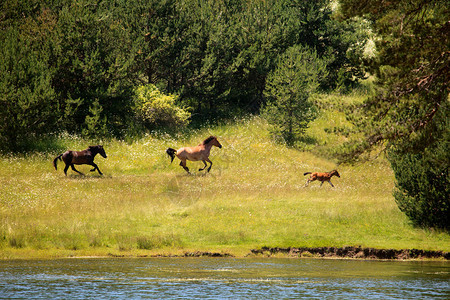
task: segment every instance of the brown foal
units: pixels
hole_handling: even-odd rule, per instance
[[[309,186],[309,182],[317,180],[321,181],[320,187],[321,185],[322,187],[323,182],[326,181],[333,187],[335,186],[330,182],[331,177],[336,176],[340,178],[340,175],[337,170],[334,170],[330,172],[325,172],[321,173],[317,172],[308,172],[304,173],[304,175],[311,174],[306,183],[305,186]]]

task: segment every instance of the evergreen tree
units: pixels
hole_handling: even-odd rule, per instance
[[[422,0],[389,2],[376,0],[355,1],[351,0],[344,0],[342,8],[346,16],[359,15],[364,16],[370,20],[379,38],[376,42],[378,56],[372,61],[372,72],[376,74],[378,86],[377,95],[352,109],[351,119],[366,135],[365,141],[352,144],[347,158],[359,156],[376,145],[383,145],[390,150],[388,156],[394,171],[397,183],[397,190],[394,194],[401,210],[405,212],[415,224],[430,227],[439,227],[448,229],[449,217],[448,171],[449,163],[448,155],[449,63],[450,54],[449,43],[450,24],[448,20],[450,7],[446,1],[426,1]]]
[[[448,109],[449,73],[448,61],[450,56],[449,41],[450,24],[448,22],[449,6],[440,1],[425,1],[421,0],[389,2],[373,0],[359,1],[343,0],[343,10],[349,15],[359,14],[367,17],[372,23],[376,33],[380,38],[376,40],[377,55],[371,62],[371,70],[376,76],[378,90],[376,96],[369,99],[363,105],[351,108],[353,112],[361,111],[361,114],[352,114],[353,121],[359,124],[366,134],[366,142],[358,146],[354,154],[362,153],[372,146],[386,142],[399,144],[403,145],[405,151],[422,149],[426,146],[415,143],[415,135],[433,126],[433,119],[438,111]]]
[[[137,53],[132,52],[132,44],[129,37],[129,33],[123,26],[118,16],[114,15],[115,9],[114,5],[107,1],[99,1],[95,3],[83,0],[66,3],[58,12],[57,35],[53,65],[57,72],[53,80],[53,86],[60,96],[64,117],[63,126],[70,131],[79,132],[95,128],[85,123],[91,113],[90,111],[95,105],[100,114],[99,118],[105,121],[108,126],[108,132],[119,135],[119,130],[125,127],[127,118],[131,115],[132,93],[135,75],[129,72]]]
[[[42,35],[53,36],[54,20],[49,11],[44,11],[35,18],[27,16],[19,22],[14,19],[5,20],[11,23],[5,28],[1,28],[0,45],[0,147],[9,150],[17,150],[26,143],[26,139],[35,138],[37,135],[54,131],[57,124],[59,109],[56,93],[52,86],[54,71],[48,63],[51,58],[50,54],[51,46],[46,39],[42,39]]]
[[[402,149],[393,148],[389,153],[389,158],[396,177],[396,188],[394,192],[395,199],[400,209],[409,217],[413,224],[423,227],[435,227],[450,230],[450,200],[449,170],[450,152],[450,127],[448,116],[443,115],[441,110],[434,120],[435,126],[432,132],[426,132],[422,133],[422,142],[427,145],[422,151],[414,152],[409,151],[405,153]],[[434,135],[431,139],[429,134]]]
[[[306,47],[302,46],[293,46],[287,50],[285,54],[280,57],[276,69],[268,76],[265,94],[268,100],[263,112],[269,122],[273,127],[273,133],[280,136],[288,145],[292,145],[299,136],[306,129],[308,124],[314,117],[314,109],[313,104],[309,101],[309,97],[315,92],[319,85],[320,79],[326,76],[326,64],[318,58],[317,53],[310,50]]]

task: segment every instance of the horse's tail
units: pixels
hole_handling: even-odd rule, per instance
[[[313,172],[306,172],[303,174],[304,176],[312,173]]]
[[[168,148],[166,151],[166,152],[171,158],[171,163],[172,163],[175,157],[176,152],[178,151],[172,148]]]
[[[56,171],[57,169],[57,162],[58,158],[60,161],[63,154],[60,154],[60,155],[56,157],[53,161],[53,165],[55,169]]]

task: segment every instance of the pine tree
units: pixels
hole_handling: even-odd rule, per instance
[[[432,1],[416,0],[412,1],[342,0],[343,10],[347,16],[359,15],[368,18],[371,22],[378,38],[376,42],[377,54],[371,65],[377,80],[377,94],[362,104],[353,108],[350,116],[352,121],[357,124],[366,137],[363,142],[356,142],[351,146],[347,158],[358,157],[377,145],[382,145],[389,150],[388,157],[395,173],[397,190],[393,192],[400,209],[405,212],[414,224],[426,227],[437,227],[449,230],[449,209],[450,204],[448,168],[449,168],[449,96],[450,24],[448,20],[450,9],[447,1]]]
[[[326,76],[326,64],[318,57],[316,52],[312,51],[306,47],[297,45],[290,48],[280,57],[276,69],[269,74],[266,85],[265,95],[267,98],[267,103],[263,111],[263,115],[267,118],[269,122],[273,127],[272,134],[279,135],[288,145],[292,145],[304,131],[307,127],[309,122],[314,119],[315,113],[314,106],[309,100],[310,96],[314,93],[319,86],[320,79]]]
[[[18,24],[13,20],[6,20],[11,22],[10,26],[0,29],[0,107],[0,147],[15,151],[26,144],[27,139],[31,139],[41,134],[55,131],[59,112],[59,106],[57,100],[57,95],[52,86],[54,71],[48,63],[50,59],[50,45],[46,40],[42,39],[42,35],[52,36],[53,24],[52,18],[43,11],[36,21],[31,18],[27,17]]]

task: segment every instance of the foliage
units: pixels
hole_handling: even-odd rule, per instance
[[[377,94],[361,104],[351,108],[350,118],[365,134],[365,141],[352,143],[347,159],[360,156],[368,150],[380,144],[390,149],[390,161],[396,173],[398,190],[394,193],[399,206],[417,225],[446,227],[439,212],[444,212],[448,222],[448,199],[448,190],[441,188],[448,185],[448,176],[445,175],[449,168],[448,151],[449,68],[448,63],[450,55],[449,42],[450,23],[448,22],[449,6],[445,1],[425,1],[421,0],[389,2],[374,0],[359,1],[345,0],[343,4],[343,11],[348,15],[363,15],[371,21],[376,34],[380,37],[376,41],[378,55],[371,62],[372,71],[376,74],[378,89]],[[410,171],[404,171],[408,168],[414,168]]]
[[[131,111],[131,97],[134,84],[133,73],[129,71],[136,53],[130,52],[131,45],[129,33],[112,13],[107,2],[100,1],[96,3],[89,1],[74,1],[63,5],[61,9],[55,11],[58,15],[58,21],[57,25],[58,33],[54,52],[55,58],[53,62],[57,75],[53,79],[53,84],[60,96],[61,105],[66,119],[60,121],[66,129],[73,132],[79,132],[85,129],[91,130],[88,117],[93,106],[98,106],[101,110],[100,119],[109,126],[110,131],[117,134],[120,129],[126,126],[126,122]],[[96,136],[101,136],[105,131],[98,131]]]
[[[106,126],[106,117],[101,117],[103,109],[100,105],[97,98],[93,103],[89,110],[90,115],[86,115],[85,123],[86,127],[82,129],[84,135],[90,137],[103,136],[107,136],[108,134]]]
[[[431,228],[440,228],[449,231],[450,199],[449,201],[450,194],[448,185],[449,179],[448,167],[444,165],[436,166],[429,158],[422,154],[414,154],[409,153],[401,155],[395,154],[390,154],[390,160],[396,176],[396,184],[397,188],[394,192],[395,199],[400,209],[407,215],[414,225]]]
[[[18,150],[24,139],[33,135],[45,133],[54,130],[58,116],[59,108],[56,98],[57,94],[51,84],[53,70],[48,65],[49,54],[45,51],[47,45],[39,45],[40,41],[29,40],[16,29],[10,28],[4,31],[0,38],[0,107],[0,148],[5,147],[9,150]],[[44,48],[43,51],[37,48]]]
[[[107,130],[117,134],[120,129],[125,127],[130,110],[130,99],[133,83],[133,73],[128,72],[134,56],[129,54],[130,43],[124,30],[110,14],[109,8],[105,2],[92,3],[88,1],[7,1],[2,1],[2,16],[0,20],[0,39],[2,55],[0,85],[2,92],[2,103],[7,109],[2,112],[0,136],[8,150],[15,150],[19,141],[35,135],[62,130],[100,136],[104,136]],[[96,112],[100,114],[92,119]]]
[[[377,55],[371,60],[371,71],[376,75],[378,88],[377,95],[370,98],[362,104],[350,108],[353,113],[348,115],[366,132],[366,142],[360,145],[352,155],[359,155],[372,146],[386,142],[405,145],[410,145],[410,149],[423,149],[426,145],[414,143],[414,135],[433,127],[433,119],[439,110],[447,111],[448,95],[448,82],[449,74],[448,61],[450,53],[449,48],[449,40],[448,5],[439,1],[424,1],[420,0],[412,1],[386,2],[373,0],[361,1],[344,0],[342,9],[349,15],[359,14],[365,16],[371,20],[374,28],[379,37],[376,41]]]
[[[141,86],[136,89],[135,104],[136,115],[148,128],[161,127],[178,127],[185,126],[189,123],[190,113],[186,108],[178,107],[176,103],[177,96],[173,95],[166,95],[160,92],[160,91],[156,86],[149,84],[150,85]]]
[[[238,1],[166,1],[152,7],[147,42],[152,46],[147,48],[148,65],[151,66],[149,81],[156,84],[164,82],[168,92],[179,91],[182,100],[195,109],[196,115],[204,118],[208,115],[228,115],[240,112],[258,112],[264,101],[263,93],[267,76],[276,66],[277,57],[290,47],[296,45],[304,45],[316,50],[319,56],[327,58],[330,62],[327,66],[330,78],[324,78],[320,83],[325,87],[332,88],[336,86],[335,74],[341,69],[345,69],[345,84],[349,84],[349,78],[356,80],[363,77],[361,59],[349,53],[358,53],[357,49],[363,49],[367,37],[358,28],[358,21],[347,21],[341,22],[332,17],[332,11],[328,0],[314,1],[300,0]]]
[[[416,152],[406,152],[402,149],[395,148],[390,150],[388,158],[391,163],[396,179],[396,188],[394,195],[399,208],[409,217],[413,224],[424,227],[435,227],[450,230],[450,202],[449,171],[450,151],[449,147],[450,139],[450,126],[448,117],[443,115],[442,111],[434,118],[435,128],[430,132],[425,132],[416,138],[421,139],[420,143],[426,145],[422,151]]]
[[[303,46],[293,46],[286,51],[279,59],[276,69],[270,73],[267,80],[265,94],[268,99],[267,103],[264,109],[263,114],[273,126],[273,133],[280,136],[287,144],[292,145],[304,131],[307,127],[309,122],[314,118],[315,112],[313,104],[309,101],[309,97],[318,89],[320,80],[327,75],[326,68],[326,63],[319,59],[316,53]]]
[[[150,83],[156,85],[165,93],[179,95],[179,102],[193,108],[193,116],[201,121],[221,117],[231,117],[239,114],[258,113],[265,100],[263,95],[268,74],[275,69],[278,56],[294,45],[303,45],[315,50],[318,56],[327,60],[328,75],[320,81],[322,88],[333,89],[360,79],[364,71],[360,54],[366,39],[359,20],[337,20],[328,0],[313,1],[305,0],[271,0],[265,1],[243,0],[169,0],[165,1],[121,0],[106,1],[70,0],[5,0],[0,2],[0,41],[5,59],[1,61],[2,67],[0,82],[3,93],[2,102],[8,110],[2,114],[0,137],[6,148],[13,149],[19,140],[53,131],[66,131],[70,133],[102,136],[106,135],[122,137],[135,127],[133,94],[136,87]],[[29,109],[23,101],[32,101],[35,113],[28,113]],[[27,79],[20,81],[13,78],[18,72]]]

